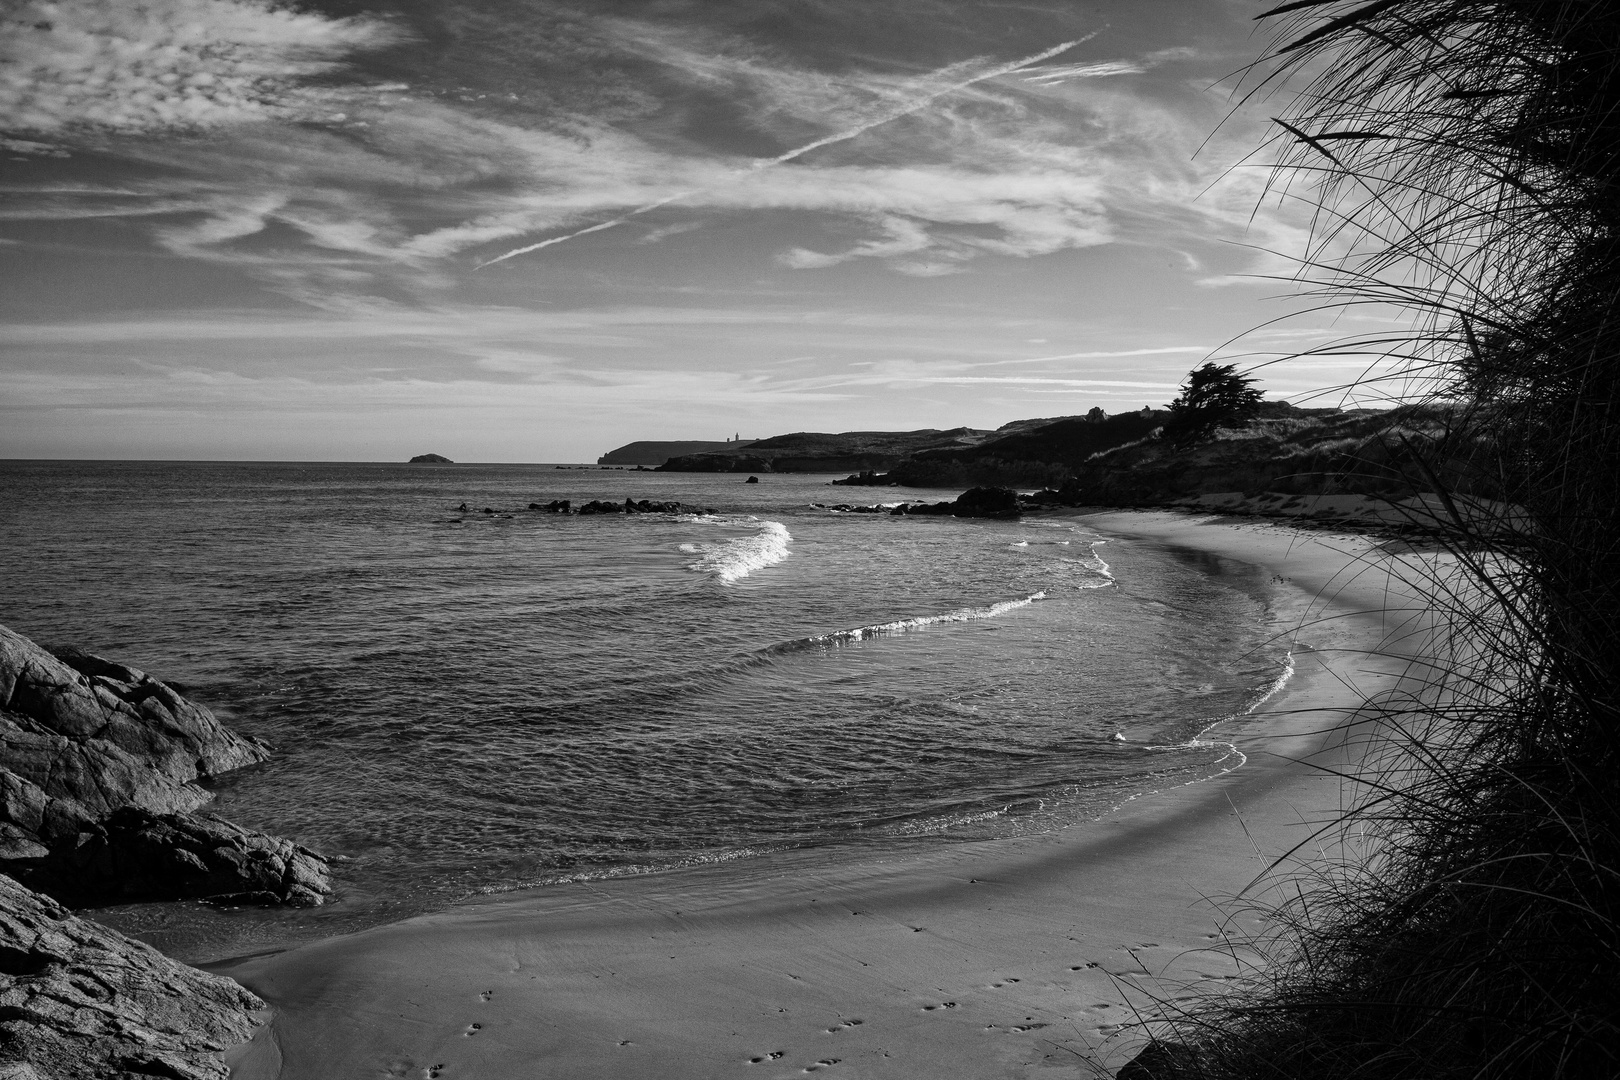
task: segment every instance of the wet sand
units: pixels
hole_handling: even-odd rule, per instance
[[[1342,782],[1319,767],[1342,765],[1355,751],[1342,726],[1365,696],[1396,689],[1422,645],[1421,600],[1391,580],[1386,557],[1367,538],[1178,514],[1122,512],[1082,516],[1120,543],[1172,543],[1261,566],[1277,581],[1280,622],[1297,642],[1294,678],[1258,710],[1266,734],[1240,743],[1249,763],[1222,776],[1135,798],[1101,819],[1042,836],[924,847],[904,854],[800,852],[656,875],[537,889],[221,967],[270,1001],[274,1018],[231,1061],[240,1078],[421,1077],[711,1078],[716,1077],[1094,1077],[1118,1067],[1146,1038],[1141,1023],[1200,989],[1228,985],[1254,957],[1240,942],[1264,924],[1236,895],[1264,900],[1271,860],[1310,839],[1342,803]]]

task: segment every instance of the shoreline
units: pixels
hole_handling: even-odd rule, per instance
[[[455,908],[284,952],[214,965],[272,1002],[274,1020],[230,1057],[238,1080],[361,1074],[433,1077],[506,1076],[536,1066],[566,1077],[796,1076],[821,1070],[853,1076],[1090,1076],[1122,1064],[1146,1036],[1127,1027],[1186,983],[1231,980],[1246,956],[1228,942],[1262,928],[1253,912],[1223,913],[1214,900],[1239,894],[1340,804],[1340,781],[1294,761],[1336,751],[1330,733],[1367,694],[1396,686],[1415,640],[1387,655],[1372,655],[1409,631],[1384,574],[1354,561],[1375,549],[1373,540],[1171,512],[1080,512],[1072,514],[1118,541],[1186,547],[1267,568],[1283,585],[1278,619],[1298,627],[1295,676],[1251,715],[1269,722],[1266,735],[1239,736],[1249,764],[1208,779],[1133,798],[1098,820],[1046,834],[973,842],[887,856],[859,852],[836,863],[785,857],[550,887]]]

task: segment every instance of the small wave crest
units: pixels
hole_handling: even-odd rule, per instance
[[[706,544],[682,544],[681,551],[702,556],[690,565],[691,570],[712,574],[723,583],[730,584],[757,570],[780,563],[788,557],[792,536],[783,524],[766,520],[756,522],[758,530],[754,536],[733,538],[720,543]]]
[[[897,634],[937,624],[965,622],[985,618],[993,618],[1030,605],[1046,596],[1045,592],[1037,592],[1023,599],[999,602],[982,608],[966,608],[935,615],[923,616],[849,629],[782,642],[762,650],[765,655],[777,655],[815,648],[838,646],[871,638]]]

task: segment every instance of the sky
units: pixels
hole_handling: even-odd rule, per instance
[[[1313,311],[1288,279],[1305,248],[1308,208],[1266,193],[1267,171],[1252,158],[1281,103],[1274,96],[1233,113],[1239,73],[1267,44],[1254,0],[334,0],[290,5],[253,0],[0,0],[0,458],[388,460],[434,451],[459,461],[586,462],[629,440],[752,438],[797,431],[993,428],[1012,420],[1164,405],[1190,369],[1211,356],[1254,364],[1368,327]],[[1297,358],[1256,372],[1269,398],[1338,405],[1365,357]]]

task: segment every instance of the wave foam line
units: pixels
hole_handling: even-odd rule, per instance
[[[1023,599],[999,602],[982,608],[967,608],[931,616],[924,616],[844,630],[779,643],[761,651],[771,656],[814,648],[838,646],[871,638],[903,633],[928,626],[997,617],[1032,604],[1046,597],[1045,592],[1038,592]]]
[[[682,545],[682,550],[701,552],[703,557],[691,564],[689,569],[712,574],[725,584],[730,584],[747,576],[754,571],[780,563],[788,557],[792,536],[783,524],[772,521],[760,521],[758,533],[753,536],[734,538],[721,544],[703,545]]]
[[[1213,764],[1220,766],[1234,757],[1238,759],[1235,764],[1225,766],[1209,776],[1190,782],[1198,782],[1228,773],[1247,764],[1248,758],[1235,743],[1217,740],[1209,740],[1203,737],[1222,723],[1240,716],[1249,715],[1285,687],[1292,677],[1296,668],[1292,651],[1285,655],[1282,671],[1239,713],[1214,720],[1184,743],[1171,746],[1147,746],[1151,750],[1166,749],[1225,748],[1227,752]]]
[[[1117,583],[1109,565],[1102,557],[1098,549],[1109,541],[1106,540],[1091,541],[1090,548],[1090,554],[1097,564],[1098,572],[1110,583]]]

